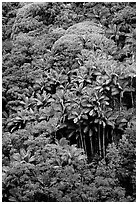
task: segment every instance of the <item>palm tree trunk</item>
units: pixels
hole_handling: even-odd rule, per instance
[[[98,124],[98,135],[99,147],[99,154],[101,158],[101,145],[100,132],[100,124]]]
[[[89,133],[90,142],[91,152],[91,156],[93,156],[93,143],[92,139],[93,135],[93,132],[90,128]],[[91,131],[91,132],[90,133],[90,131]]]
[[[133,93],[131,91],[131,96],[132,108],[134,107],[134,102],[133,97]]]
[[[122,107],[122,97],[120,92],[120,103],[119,114],[121,113]]]
[[[91,156],[93,156],[93,147],[92,136],[90,138],[91,152]]]
[[[83,138],[81,130],[81,125],[79,125],[80,140],[81,146],[84,150]]]
[[[107,129],[106,136],[106,142],[108,142],[108,138],[109,136],[108,131]],[[106,143],[105,152],[105,156],[106,154],[106,147],[109,145]]]
[[[103,124],[103,156],[105,159],[105,126]]]
[[[132,107],[133,109],[134,105],[133,94],[133,93],[131,90],[131,94]],[[131,79],[131,89],[133,88],[132,85],[132,76]]]
[[[83,134],[83,140],[84,150],[87,156],[87,150],[86,145],[85,134]]]

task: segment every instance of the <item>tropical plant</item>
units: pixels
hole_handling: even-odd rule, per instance
[[[2,139],[3,185],[3,201],[36,202],[102,202],[135,201],[136,197],[135,137],[136,125],[136,8],[135,2],[55,2],[34,2],[10,3],[2,4],[3,43],[2,50],[3,58],[2,63],[3,72],[2,77],[3,81],[2,100],[2,122],[3,134]]]

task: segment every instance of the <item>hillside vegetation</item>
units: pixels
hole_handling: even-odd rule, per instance
[[[2,195],[3,202],[136,202],[136,196],[136,73],[136,2],[71,2],[27,2],[2,2],[2,125],[3,134],[2,139],[3,190]]]

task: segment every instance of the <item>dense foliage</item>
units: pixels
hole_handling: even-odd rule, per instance
[[[2,98],[2,124],[3,134],[2,138],[3,188],[3,202],[115,202],[134,202],[136,198],[136,146],[135,142],[136,132],[136,38],[136,2],[130,2],[83,2],[36,2],[32,3],[2,2],[2,50],[3,54],[2,77],[3,81]]]

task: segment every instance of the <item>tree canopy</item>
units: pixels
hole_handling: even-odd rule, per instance
[[[135,150],[136,124],[136,2],[2,2],[2,9],[2,129],[3,133],[2,142],[3,186],[3,202],[134,202],[136,198],[136,154]]]

